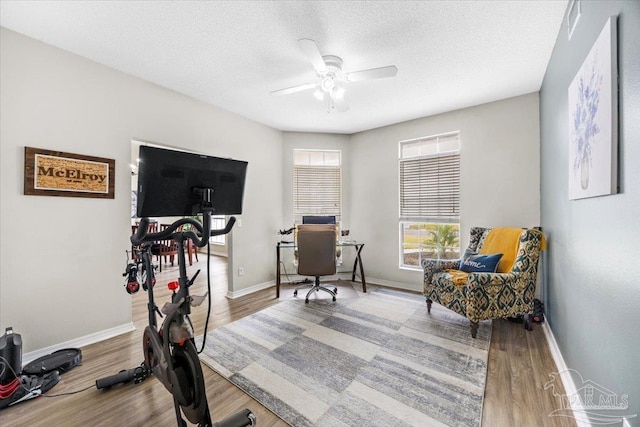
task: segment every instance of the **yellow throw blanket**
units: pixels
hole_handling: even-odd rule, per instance
[[[498,273],[506,273],[511,271],[515,262],[519,245],[519,240],[523,229],[510,227],[500,227],[491,229],[487,235],[479,253],[482,254],[493,254],[502,253],[503,255],[498,265],[497,270]]]
[[[466,285],[467,278],[469,273],[458,270],[449,269],[444,271],[450,274],[451,278],[452,281],[455,285],[460,286]]]
[[[497,273],[507,273],[511,271],[516,260],[520,237],[523,230],[523,228],[503,227],[501,228],[494,228],[489,231],[481,248],[479,253],[485,255],[501,253],[503,256],[500,261],[497,268]],[[450,274],[452,282],[458,286],[466,285],[468,273],[459,270],[447,269],[446,272]],[[530,230],[541,234],[541,250],[546,250],[546,239],[544,235],[541,231],[534,229]]]

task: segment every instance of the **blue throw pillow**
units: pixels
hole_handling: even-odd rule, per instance
[[[489,255],[472,255],[465,258],[461,260],[459,269],[465,272],[487,272],[494,273],[496,270],[499,262],[503,255],[504,254],[493,254]]]

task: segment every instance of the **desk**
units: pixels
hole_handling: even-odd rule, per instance
[[[363,287],[363,292],[366,292],[366,284],[363,265],[361,257],[361,252],[364,246],[364,243],[348,242],[342,242],[336,243],[336,247],[353,247],[356,249],[356,253],[352,273],[352,281],[355,281],[356,271],[359,265],[361,282]],[[288,249],[293,249],[297,248],[297,244],[290,242],[278,242],[276,246],[276,298],[280,298],[281,272],[281,248]]]

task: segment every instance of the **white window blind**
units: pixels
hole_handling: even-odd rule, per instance
[[[451,222],[459,222],[460,201],[460,162],[458,133],[457,134],[422,139],[417,141],[401,143],[401,155],[399,167],[400,183],[400,221]]]
[[[216,229],[220,229],[224,228],[226,224],[226,220],[225,216],[221,215],[211,215],[211,228],[212,230]],[[214,244],[225,245],[226,243],[226,235],[220,235],[216,236],[212,236],[209,238],[209,242]]]
[[[333,151],[317,151],[295,150],[293,176],[293,181],[294,222],[300,223],[303,215],[335,215],[337,220],[341,220],[342,191],[340,157],[339,152]]]

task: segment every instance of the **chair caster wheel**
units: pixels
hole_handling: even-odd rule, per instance
[[[309,300],[307,299],[305,299],[305,304],[308,304],[309,302]]]
[[[334,303],[336,301],[336,297],[334,295],[333,300]]]
[[[294,290],[294,291],[293,295],[296,296],[297,296],[297,290]]]

